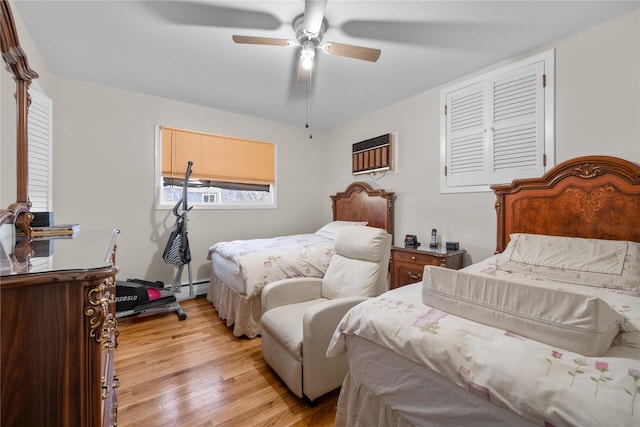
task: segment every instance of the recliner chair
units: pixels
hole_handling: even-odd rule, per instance
[[[326,353],[329,342],[340,320],[350,308],[370,297],[376,296],[388,290],[388,270],[392,237],[385,230],[364,226],[352,226],[339,230],[335,242],[335,253],[323,278],[294,278],[273,282],[264,287],[261,298],[262,314],[262,351],[264,359],[298,397],[305,397],[311,402],[326,393],[340,387],[348,370],[347,356],[327,358]]]

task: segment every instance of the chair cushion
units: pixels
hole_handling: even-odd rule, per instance
[[[261,317],[262,328],[275,338],[290,354],[300,360],[302,360],[303,326],[303,319],[305,311],[310,307],[326,300],[325,298],[321,298],[300,303],[284,305],[269,310]]]
[[[351,258],[375,262],[381,261],[384,256],[389,256],[387,252],[387,245],[388,233],[383,229],[365,226],[355,226],[353,227],[345,227],[340,229],[337,234],[335,242],[335,252],[346,257]]]
[[[375,262],[347,258],[335,253],[322,280],[322,297],[332,299],[348,296],[376,296],[380,293],[378,283],[381,268],[379,263]]]
[[[378,295],[386,289],[386,271],[388,264],[391,237],[385,230],[367,226],[343,228],[339,231],[335,241],[335,253],[322,280],[322,296],[329,299],[351,296],[364,296],[369,297]]]

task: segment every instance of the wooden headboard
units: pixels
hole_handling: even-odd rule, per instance
[[[514,180],[510,185],[491,186],[496,195],[497,231],[497,252],[502,252],[506,247],[511,233],[526,233],[615,240],[623,240],[640,242],[640,165],[623,159],[606,156],[585,156],[566,161],[555,167],[540,178]]]
[[[368,184],[361,182],[354,182],[348,186],[346,190],[331,196],[332,202],[334,220],[357,221],[367,221],[369,226],[385,229],[389,234],[393,235],[393,217],[394,193],[385,191],[381,189],[375,190]]]

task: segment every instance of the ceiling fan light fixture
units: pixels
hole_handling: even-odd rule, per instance
[[[310,70],[313,66],[313,61],[315,54],[314,47],[312,46],[306,45],[302,47],[301,56],[301,66],[306,70]]]
[[[300,46],[299,56],[294,57],[297,61],[297,82],[309,84],[314,66],[316,48],[322,49],[325,54],[352,58],[372,62],[376,62],[380,56],[381,50],[341,43],[323,43],[324,35],[330,25],[324,15],[327,0],[305,0],[305,12],[297,15],[292,22],[292,28],[295,34],[295,40],[267,37],[233,35],[232,38],[235,43],[262,45],[289,46]]]

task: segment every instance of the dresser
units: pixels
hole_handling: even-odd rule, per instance
[[[107,262],[108,247],[113,240],[109,230],[102,232],[81,232],[77,238],[34,242],[33,250],[35,256],[30,259],[31,268],[26,271],[20,257],[11,261],[4,250],[0,282],[1,398],[1,416],[0,423],[3,427],[16,426],[73,426],[83,427],[116,425],[118,379],[114,370],[114,362],[117,328],[115,312],[115,276],[118,270],[110,258]]]
[[[419,247],[415,248],[411,247],[393,247],[391,253],[391,275],[390,290],[413,283],[422,281],[424,266],[428,265],[432,265],[455,269],[459,269],[463,267],[463,257],[466,252],[464,249],[456,250],[447,250],[439,248]]]

